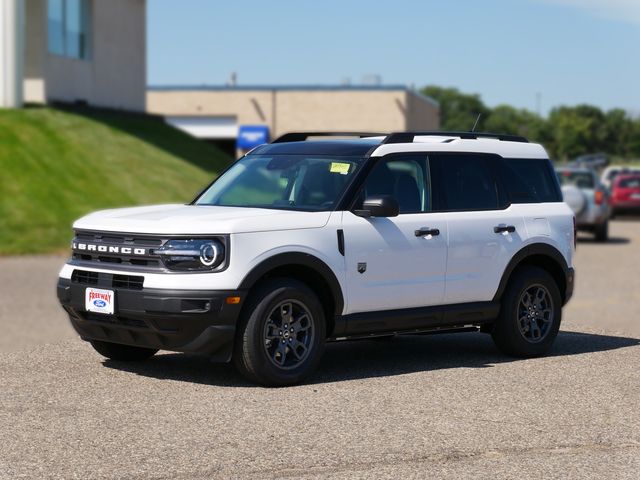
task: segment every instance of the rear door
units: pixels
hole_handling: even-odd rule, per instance
[[[401,309],[443,304],[447,249],[447,224],[443,214],[432,213],[432,200],[427,153],[415,154],[395,154],[382,158],[368,176],[359,195],[359,204],[369,195],[394,195],[400,206],[400,215],[392,218],[361,218],[348,211],[344,212],[343,223],[348,296],[347,313]]]
[[[444,304],[455,304],[490,301],[496,293],[499,283],[509,261],[521,247],[526,236],[523,216],[514,208],[509,206],[499,182],[498,171],[500,157],[494,155],[463,153],[429,155],[434,191],[434,211],[441,212],[446,218],[448,229],[448,246],[446,282]]]

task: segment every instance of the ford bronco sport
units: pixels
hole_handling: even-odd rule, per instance
[[[498,348],[511,356],[532,357],[547,353],[557,335],[563,306],[572,295],[574,280],[575,223],[571,209],[563,202],[560,186],[544,148],[521,137],[461,132],[406,132],[387,135],[351,134],[352,139],[332,138],[330,134],[292,133],[253,150],[229,167],[190,204],[126,208],[93,213],[75,222],[72,256],[61,271],[56,292],[76,331],[102,355],[117,361],[145,360],[160,349],[208,355],[217,361],[233,361],[243,376],[266,386],[290,385],[305,379],[318,364],[326,342],[402,334],[475,330],[491,334]]]

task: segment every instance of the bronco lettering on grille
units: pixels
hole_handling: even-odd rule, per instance
[[[114,246],[100,245],[85,243],[79,243],[73,242],[72,247],[74,251],[80,251],[95,252],[119,254],[128,255],[147,255],[147,248],[140,248],[124,247]]]

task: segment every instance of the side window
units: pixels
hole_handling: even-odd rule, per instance
[[[415,213],[422,213],[431,211],[431,198],[429,172],[427,156],[413,156],[397,156],[379,161],[368,176],[359,195],[357,204],[361,205],[366,197],[378,195],[391,195],[399,202],[400,214]]]
[[[506,189],[512,203],[526,203],[555,202],[562,201],[558,193],[557,180],[548,161],[543,159],[500,159],[500,170],[499,168],[502,183]]]
[[[484,155],[452,154],[446,155],[430,155],[430,161],[432,173],[432,182],[434,190],[434,211],[458,211],[491,210],[498,209],[503,202],[499,202],[498,189],[491,157]]]

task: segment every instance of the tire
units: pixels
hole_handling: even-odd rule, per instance
[[[103,356],[112,360],[121,361],[140,361],[145,360],[153,356],[159,350],[112,343],[108,342],[94,340],[90,342],[94,349]]]
[[[285,386],[299,383],[308,377],[316,368],[324,350],[326,327],[324,311],[316,294],[304,284],[296,280],[284,278],[269,279],[255,289],[242,312],[236,339],[233,358],[235,366],[243,376],[253,382],[270,387]]]
[[[573,211],[576,217],[582,213],[585,209],[587,205],[587,200],[583,192],[578,188],[572,185],[568,185],[563,187],[562,188],[563,199],[570,207]]]
[[[559,289],[553,277],[546,271],[538,267],[526,266],[517,269],[511,278],[508,286],[502,298],[501,310],[492,332],[492,336],[496,345],[502,352],[513,356],[527,358],[541,356],[548,352],[557,336],[561,322],[562,308],[562,301]],[[542,291],[545,295],[545,302],[537,302],[531,295],[536,295]],[[530,314],[536,316],[536,321],[530,320]],[[526,306],[528,298],[529,302],[530,311]],[[526,298],[525,293],[530,295]]]
[[[598,242],[606,242],[608,239],[609,222],[607,221],[606,221],[601,224],[597,225],[596,226],[594,230],[595,236],[595,240]]]

